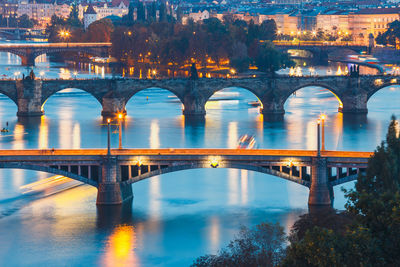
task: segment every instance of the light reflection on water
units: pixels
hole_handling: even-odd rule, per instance
[[[204,169],[170,173],[137,183],[133,186],[134,196],[133,206],[108,209],[95,206],[96,189],[89,186],[78,186],[56,194],[61,185],[53,185],[44,191],[47,197],[20,196],[20,186],[51,176],[33,171],[13,170],[0,170],[0,260],[7,261],[11,265],[59,265],[98,264],[106,266],[131,265],[167,265],[171,266],[188,265],[196,256],[215,252],[231,240],[241,225],[251,226],[264,221],[280,222],[288,230],[300,214],[306,211],[308,189],[278,178],[245,170],[227,169]],[[127,104],[128,115],[123,124],[123,147],[235,147],[238,137],[246,133],[254,134],[261,148],[316,149],[316,119],[322,112],[327,114],[326,129],[326,148],[334,150],[373,150],[384,136],[391,113],[400,114],[400,88],[395,86],[379,92],[370,99],[368,116],[345,116],[337,112],[338,101],[332,94],[320,88],[306,88],[299,91],[287,101],[285,118],[280,121],[271,121],[258,113],[256,108],[247,103],[258,99],[246,90],[225,90],[222,95],[225,100],[207,102],[207,117],[203,120],[189,120],[181,115],[181,104],[165,90],[151,89],[136,94]],[[0,136],[1,149],[105,147],[107,135],[100,116],[101,106],[95,98],[81,91],[73,90],[52,96],[44,105],[46,116],[30,121],[17,121],[15,104],[5,97],[0,97],[0,123],[2,128],[8,120],[11,133]],[[342,209],[345,201],[339,187],[335,187],[335,207]],[[113,125],[112,146],[118,147],[118,132]]]

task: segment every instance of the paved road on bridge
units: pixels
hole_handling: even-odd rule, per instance
[[[70,48],[83,47],[81,48],[90,47],[110,47],[113,45],[110,43],[16,43],[11,43],[7,44],[0,44],[0,49],[17,48],[66,48],[66,47]]]
[[[116,156],[121,155],[175,155],[173,156],[182,155],[192,155],[196,156],[203,155],[211,156],[218,155],[229,155],[258,156],[308,156],[313,157],[317,155],[317,151],[313,150],[279,150],[257,149],[250,150],[244,149],[217,149],[179,148],[166,148],[162,149],[112,149],[111,154]],[[36,156],[51,155],[58,156],[101,155],[107,155],[107,149],[39,149],[33,150],[28,149],[26,150],[0,150],[0,156]],[[359,158],[368,158],[372,156],[373,152],[341,151],[321,151],[321,157],[336,157]]]

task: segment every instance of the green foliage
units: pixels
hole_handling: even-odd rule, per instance
[[[138,65],[138,55],[146,55],[150,52],[148,57],[153,64],[168,64],[175,69],[192,64],[192,61],[205,67],[209,58],[219,66],[223,60],[229,59],[230,66],[240,72],[248,70],[249,65],[258,63],[262,71],[272,72],[282,66],[290,66],[292,63],[288,56],[274,49],[268,41],[268,49],[264,49],[260,44],[260,40],[273,40],[276,36],[276,23],[272,20],[268,20],[258,26],[251,22],[248,24],[244,21],[226,18],[224,23],[215,18],[204,20],[201,24],[190,21],[185,25],[174,22],[169,22],[162,18],[162,14],[160,12],[160,22],[143,22],[125,26],[117,26],[111,38],[113,45],[113,56],[117,58],[123,63]],[[264,60],[259,60],[259,51]],[[147,39],[147,44],[142,42]],[[135,47],[134,51],[131,47]]]
[[[347,191],[345,195],[349,198],[346,208],[355,215],[360,227],[364,227],[370,231],[373,241],[379,247],[381,254],[381,258],[384,259],[385,264],[393,265],[400,265],[400,226],[400,149],[399,126],[394,116],[393,116],[387,133],[386,140],[378,147],[373,156],[369,159],[366,175],[359,176],[354,190]]]
[[[388,24],[389,28],[382,34],[380,32],[376,38],[376,42],[379,44],[386,45],[386,44],[395,45],[396,43],[396,39],[399,39],[400,37],[400,22],[397,20]]]
[[[37,23],[35,20],[31,19],[25,14],[19,17],[12,16],[8,18],[3,17],[3,15],[0,15],[0,26],[5,27],[14,27],[29,28],[33,28]]]
[[[111,35],[114,29],[114,25],[112,23],[110,19],[102,19],[94,22],[89,25],[87,31],[85,41],[90,42],[110,42],[111,38]]]
[[[77,4],[75,2],[72,6],[72,8],[69,17],[67,18],[67,22],[69,26],[74,27],[75,27],[79,28],[83,26],[83,24],[81,20],[79,18],[79,9]]]
[[[277,266],[284,255],[284,246],[285,236],[282,227],[277,224],[262,223],[251,230],[247,228],[243,227],[235,240],[231,241],[227,248],[220,251],[218,255],[206,255],[195,260],[192,266],[198,267],[205,266],[246,266],[250,267],[255,266]]]
[[[283,68],[293,66],[294,64],[287,53],[282,53],[275,49],[271,42],[266,42],[258,47],[256,54],[254,57],[254,61],[259,70],[269,73],[273,73],[277,70],[283,67]]]
[[[282,266],[326,267],[343,266],[355,267],[358,266],[371,266],[372,257],[374,256],[373,250],[369,246],[368,234],[361,231],[354,232],[343,235],[339,234],[335,231],[324,228],[315,227],[306,232],[303,238],[299,241],[291,243],[286,252],[287,254],[286,258],[282,261]]]

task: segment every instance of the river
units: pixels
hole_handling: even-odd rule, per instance
[[[242,225],[251,227],[263,221],[278,222],[288,231],[300,214],[307,213],[308,188],[276,177],[244,170],[218,169],[190,170],[171,173],[145,180],[133,185],[134,198],[132,206],[116,207],[109,209],[95,207],[96,189],[68,179],[34,171],[12,170],[0,170],[0,261],[7,266],[35,265],[48,266],[188,266],[196,257],[209,253],[215,253],[230,242]],[[208,147],[235,148],[241,134],[253,134],[260,148],[283,149],[316,149],[316,120],[321,113],[327,114],[326,131],[326,147],[330,150],[372,151],[385,136],[391,113],[400,117],[400,87],[392,86],[381,90],[372,97],[368,104],[369,112],[367,116],[345,116],[337,111],[339,103],[331,93],[322,88],[310,87],[299,90],[285,104],[286,113],[282,121],[268,121],[248,102],[257,101],[256,97],[246,90],[237,88],[226,89],[217,94],[207,104],[207,114],[205,120],[196,121],[186,120],[181,114],[181,106],[177,98],[167,91],[160,89],[148,89],[137,94],[126,105],[128,115],[123,125],[123,146],[134,148],[146,147],[155,148],[181,147],[196,148]],[[0,149],[55,148],[106,148],[107,132],[100,115],[101,105],[95,98],[82,91],[67,89],[51,97],[45,104],[45,117],[20,123],[16,116],[17,109],[15,104],[5,96],[0,96],[0,126],[5,127],[7,121],[11,132],[0,135]],[[75,70],[62,64],[50,63],[44,55],[35,68],[35,73],[44,72],[45,77],[71,77]],[[0,74],[10,76],[27,73],[26,68],[19,66],[19,59],[15,56],[0,52]],[[335,190],[334,207],[344,209],[345,199],[339,185]],[[108,76],[100,69],[96,71],[78,71],[79,77]],[[112,147],[118,147],[118,132],[113,128]],[[354,186],[351,182],[344,185],[348,189]]]

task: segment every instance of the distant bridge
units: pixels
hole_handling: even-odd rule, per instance
[[[330,53],[341,51],[352,51],[352,53],[359,54],[364,51],[369,54],[372,52],[373,47],[367,45],[351,42],[341,42],[319,41],[296,41],[298,42],[290,41],[273,41],[274,45],[281,50],[304,50],[310,52],[317,61],[319,63],[327,61]]]
[[[18,55],[21,59],[22,65],[34,66],[36,57],[37,57],[43,54],[61,52],[80,52],[98,56],[105,57],[109,55],[109,51],[111,47],[111,43],[29,43],[17,44],[11,43],[9,44],[0,44],[0,52],[7,52]]]
[[[84,90],[93,96],[102,106],[102,115],[106,117],[112,117],[119,113],[126,113],[126,104],[136,93],[149,88],[161,88],[170,91],[181,101],[183,108],[183,114],[187,116],[204,116],[206,113],[205,104],[218,91],[227,88],[235,87],[247,89],[256,96],[261,104],[260,112],[265,115],[281,115],[285,114],[284,105],[288,98],[299,89],[310,86],[317,86],[327,89],[337,97],[339,105],[339,111],[345,113],[367,113],[367,103],[371,96],[384,87],[400,84],[400,80],[396,76],[380,75],[369,75],[355,78],[347,76],[336,76],[300,77],[278,76],[271,78],[264,77],[248,78],[233,78],[229,79],[221,78],[202,78],[194,81],[186,78],[174,79],[73,79],[65,80],[61,79],[45,80],[38,79],[34,80],[0,80],[0,92],[15,102],[18,107],[18,117],[25,117],[40,116],[44,114],[44,104],[52,95],[64,89],[73,88]]]
[[[113,149],[109,156],[106,149],[81,149],[61,150],[57,149],[27,150],[0,150],[0,168],[5,168],[34,170],[68,177],[98,188],[97,204],[120,204],[124,201],[133,198],[131,184],[162,174],[191,169],[206,168],[231,168],[242,169],[264,173],[282,178],[310,188],[308,202],[310,206],[331,206],[333,197],[333,186],[357,179],[358,173],[365,172],[368,160],[373,153],[367,152],[333,151],[322,151],[321,156],[317,156],[317,151],[301,150],[275,150],[257,149],[253,150],[233,149],[171,149]]]

